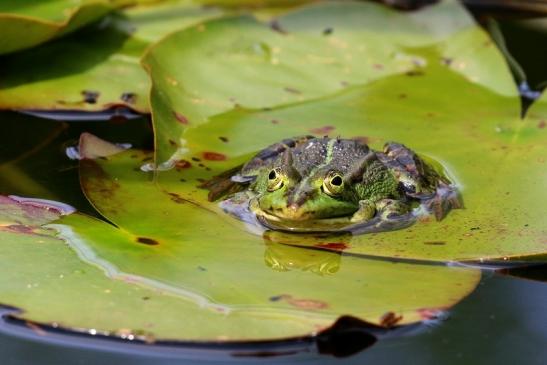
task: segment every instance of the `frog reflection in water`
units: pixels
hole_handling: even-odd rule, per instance
[[[439,220],[449,209],[459,207],[455,191],[450,182],[411,150],[399,143],[386,143],[382,152],[373,150],[359,140],[305,136],[284,140],[261,151],[230,178],[232,182],[247,190],[232,195],[223,205],[225,209],[233,213],[233,203],[248,202],[248,207],[263,225],[273,229],[289,231],[334,231],[360,226],[374,220],[376,227],[383,222],[396,221],[403,217],[408,217],[413,203],[420,202],[433,209]],[[445,199],[439,195],[445,195],[450,198]]]
[[[282,272],[294,270],[299,270],[305,272],[309,272],[321,276],[327,276],[335,274],[339,271],[341,264],[341,253],[325,250],[312,250],[294,246],[277,243],[268,238],[268,231],[265,235],[265,247],[264,258],[265,264],[273,270]]]

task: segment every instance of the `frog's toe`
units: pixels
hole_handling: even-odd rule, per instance
[[[395,220],[409,212],[409,206],[405,203],[398,200],[390,199],[383,199],[377,203],[376,207],[380,213],[381,220]]]
[[[369,220],[373,218],[376,212],[376,206],[372,201],[368,200],[361,200],[359,203],[359,208],[353,215],[349,220],[353,223],[360,222],[364,222]]]

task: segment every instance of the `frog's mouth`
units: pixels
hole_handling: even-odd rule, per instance
[[[302,220],[296,220],[280,217],[260,209],[257,198],[254,198],[249,201],[249,210],[255,215],[257,220],[263,225],[271,229],[276,230],[294,232],[330,232],[351,231],[356,223],[350,221],[351,215],[331,218],[318,218]]]
[[[331,218],[299,220],[293,220],[279,217],[262,210],[259,206],[256,198],[250,198],[248,206],[248,210],[256,219],[260,224],[272,230],[296,233],[334,233],[347,232],[353,234],[372,233],[402,229],[412,225],[415,221],[415,217],[412,212],[407,213],[392,219],[384,220],[377,216],[370,220],[358,222],[351,221],[351,215]]]

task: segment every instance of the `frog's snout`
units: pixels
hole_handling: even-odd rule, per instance
[[[297,220],[305,220],[310,218],[310,214],[301,208],[303,207],[296,203],[292,203],[288,205],[281,205],[277,206],[273,205],[269,205],[265,206],[261,204],[260,209],[266,213],[277,217],[282,219],[299,221]]]
[[[290,211],[294,212],[298,211],[298,210],[300,207],[301,206],[295,203],[292,204],[291,204],[286,208]]]
[[[283,208],[271,209],[266,210],[268,213],[283,219],[294,220],[305,220],[310,218],[309,214],[301,210],[299,205],[293,204]]]

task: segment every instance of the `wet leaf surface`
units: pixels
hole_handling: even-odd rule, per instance
[[[546,145],[546,97],[535,104],[524,121],[518,118],[519,102],[510,75],[498,52],[461,9],[450,3],[405,16],[370,4],[347,3],[335,11],[328,5],[314,6],[267,24],[248,18],[234,17],[203,23],[167,38],[149,53],[146,62],[154,79],[152,98],[159,162],[171,159],[174,169],[148,173],[145,167],[155,160],[151,152],[118,149],[85,133],[81,141],[81,185],[90,202],[112,224],[78,213],[58,217],[69,210],[51,202],[0,197],[0,267],[5,268],[0,279],[0,303],[22,309],[17,318],[93,334],[104,334],[127,339],[223,342],[281,339],[317,334],[343,321],[367,321],[367,325],[387,328],[432,319],[461,300],[476,287],[481,272],[472,268],[393,260],[464,261],[545,260],[546,227],[543,219]],[[308,133],[364,139],[377,149],[387,140],[396,140],[442,163],[451,179],[461,188],[465,209],[451,212],[443,221],[423,220],[408,229],[367,235],[294,235],[256,229],[226,215],[217,204],[207,201],[207,191],[198,187],[201,183],[246,161],[255,151],[284,138]],[[136,67],[119,79],[142,80],[139,91],[111,87],[106,92],[92,86],[81,89],[83,79],[73,79],[75,103],[53,106],[92,110],[108,107],[115,97],[139,110],[146,111],[147,77]],[[100,59],[121,60],[120,70],[133,63],[168,23],[151,23],[132,34],[117,19],[108,24],[119,31],[119,37],[104,36],[114,44]],[[83,67],[89,71],[112,65],[102,61]],[[393,21],[403,25],[400,31],[388,25]],[[377,22],[363,21],[373,14]],[[355,45],[371,46],[361,52]]]
[[[152,6],[137,6],[108,16],[99,23],[72,35],[24,52],[6,56],[2,60],[0,91],[0,109],[42,109],[96,111],[122,105],[144,113],[149,112],[148,99],[149,79],[139,63],[141,55],[150,44],[170,32],[219,15],[221,11],[212,7],[204,8],[190,0]]]
[[[64,0],[3,0],[0,5],[0,32],[2,36],[0,40],[0,55],[29,48],[69,33],[98,19],[119,7],[132,2],[131,0],[80,0],[76,1]]]
[[[181,146],[185,130],[199,125],[222,113],[243,108],[251,109],[272,108],[321,99],[354,87],[401,74],[417,78],[440,65],[444,66],[446,76],[459,73],[472,83],[481,85],[502,95],[516,95],[516,88],[500,53],[489,38],[456,2],[446,2],[411,14],[403,13],[375,4],[364,2],[350,2],[313,5],[280,17],[270,22],[260,22],[249,17],[232,17],[207,22],[170,35],[151,48],[143,60],[144,65],[149,69],[153,84],[152,100],[157,138],[157,157],[159,162],[167,161]],[[342,112],[335,120],[311,123],[306,133],[336,134],[335,126],[345,122]],[[188,69],[201,71],[188,73]]]
[[[84,260],[102,268],[114,279],[131,278],[131,282],[151,288],[170,296],[180,297],[199,306],[203,311],[215,313],[219,319],[186,327],[176,334],[176,338],[210,340],[219,336],[225,340],[248,339],[267,339],[308,335],[330,326],[342,315],[348,315],[379,325],[386,321],[382,319],[387,312],[395,312],[400,325],[428,319],[453,305],[474,288],[480,275],[479,271],[473,269],[388,262],[341,255],[337,252],[300,248],[274,243],[267,234],[262,238],[243,232],[231,221],[172,192],[161,189],[152,179],[152,173],[140,171],[139,166],[150,157],[149,153],[130,150],[105,158],[81,161],[81,178],[84,191],[94,207],[119,228],[103,224],[91,224],[78,215],[66,216],[57,227],[63,232],[62,236],[77,243],[74,247]],[[173,169],[169,174],[178,180],[182,174]],[[194,316],[188,311],[178,317]],[[431,316],[424,317],[424,307]]]
[[[16,317],[52,326],[95,334],[142,340],[221,341],[276,339],[310,335],[329,327],[341,314],[350,314],[387,328],[395,324],[400,325],[428,319],[453,305],[472,290],[480,277],[480,272],[472,269],[372,261],[341,256],[337,254],[274,244],[258,245],[254,241],[243,242],[236,236],[213,246],[204,241],[199,245],[188,244],[193,235],[203,231],[204,218],[192,223],[201,225],[194,231],[177,228],[174,221],[159,232],[129,225],[118,228],[77,213],[45,225],[60,216],[51,212],[48,205],[35,205],[32,212],[22,220],[16,216],[28,207],[6,197],[0,201],[2,254],[0,258],[4,273],[0,281],[0,303],[21,309]],[[112,202],[130,192],[133,187],[157,191],[159,200],[149,210],[161,209],[164,213],[184,214],[187,207],[174,202],[157,190],[154,184],[142,181],[143,174],[132,173],[142,183],[134,186],[127,179],[112,196]],[[398,319],[388,325],[383,314],[393,310]]]
[[[542,102],[538,102],[524,121],[519,118],[520,102],[506,65],[492,42],[451,2],[409,16],[396,14],[384,9],[379,12],[422,26],[401,35],[384,23],[379,34],[369,34],[345,18],[338,33],[343,41],[347,30],[348,43],[372,38],[375,45],[386,36],[390,45],[408,42],[404,48],[385,51],[388,60],[377,75],[360,69],[376,59],[367,57],[350,73],[352,84],[343,89],[333,81],[342,77],[344,68],[358,61],[355,56],[339,59],[331,53],[333,64],[309,61],[321,49],[330,50],[318,31],[316,19],[324,19],[324,24],[334,24],[343,13],[362,20],[373,5],[354,4],[336,7],[336,13],[325,4],[305,9],[278,20],[290,33],[285,35],[246,18],[218,20],[174,34],[153,47],[146,59],[155,82],[152,95],[158,160],[175,164],[183,181],[177,181],[169,174],[158,172],[158,184],[166,190],[222,216],[220,208],[206,201],[206,192],[195,189],[197,184],[244,162],[260,149],[288,137],[310,134],[361,138],[378,150],[387,141],[398,141],[419,153],[440,162],[461,192],[465,208],[450,212],[444,220],[424,219],[408,229],[367,235],[347,236],[334,240],[346,252],[365,255],[437,261],[499,261],[540,260],[546,249],[546,228],[543,212],[547,197],[543,192],[547,138],[542,127],[545,116]],[[204,68],[204,54],[209,54],[212,63],[221,81],[182,73],[175,63],[201,59]],[[274,242],[330,249],[333,237],[275,234]],[[275,66],[271,61],[272,55],[256,54],[253,44],[283,49],[284,60]],[[191,37],[200,43],[190,50],[176,43]],[[419,36],[424,28],[438,37]],[[306,48],[315,41],[326,45]],[[369,56],[381,57],[373,47]],[[302,93],[287,92],[287,86]],[[242,234],[247,228],[239,222]],[[393,58],[393,51],[404,56]],[[221,72],[225,67],[231,69],[230,73]]]

